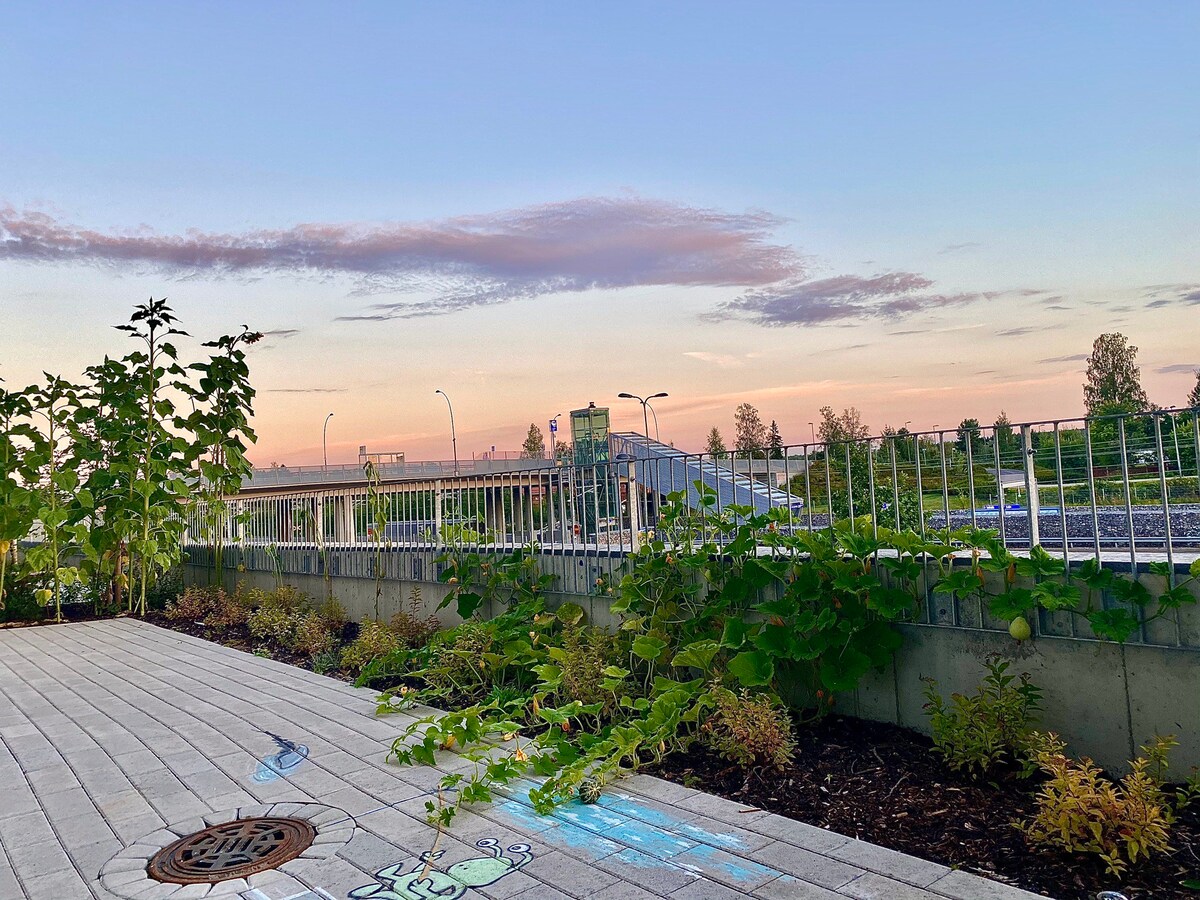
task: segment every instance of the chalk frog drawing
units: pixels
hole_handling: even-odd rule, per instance
[[[402,864],[387,867],[375,873],[380,884],[368,885],[351,890],[349,897],[358,900],[369,897],[373,900],[457,900],[465,895],[468,889],[491,885],[509,873],[520,869],[533,859],[529,844],[518,843],[509,846],[505,855],[498,840],[484,839],[476,842],[476,847],[487,851],[488,855],[469,859],[449,866],[444,872],[430,868],[426,871],[427,865],[441,857],[445,851],[432,851],[421,854],[415,868],[410,872],[401,872]]]
[[[276,753],[261,760],[251,778],[258,783],[269,783],[285,776],[296,769],[308,756],[309,748],[302,744],[298,744],[270,732],[264,732],[273,740],[279,749]]]

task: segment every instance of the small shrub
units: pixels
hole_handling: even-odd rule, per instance
[[[185,590],[183,579],[183,568],[181,564],[177,564],[159,575],[150,586],[147,592],[147,603],[149,609],[163,610]]]
[[[1032,726],[1040,709],[1041,690],[1032,684],[1026,672],[1018,677],[1006,674],[1009,662],[990,657],[985,663],[988,673],[975,695],[952,694],[949,704],[937,693],[935,680],[926,678],[925,707],[929,714],[933,740],[936,748],[950,768],[977,777],[986,776],[998,768],[1009,765],[1019,766],[1021,775],[1026,778],[1038,768],[1030,749]]]
[[[606,711],[616,702],[611,692],[605,690],[602,685],[606,678],[603,670],[616,662],[616,638],[601,629],[572,626],[564,629],[561,638],[562,656],[554,656],[562,670],[559,692],[566,700],[578,700],[586,705],[598,702],[604,704]]]
[[[273,642],[278,645],[288,647],[292,646],[297,629],[304,616],[300,613],[273,606],[263,606],[248,615],[247,625],[252,635],[257,639]]]
[[[217,593],[225,593],[204,588],[188,587],[176,598],[167,602],[164,613],[167,618],[173,621],[179,621],[202,622],[214,609],[217,602]]]
[[[252,588],[246,591],[245,600],[248,605],[256,609],[271,608],[291,612],[307,611],[311,607],[310,598],[291,585],[281,585],[275,589],[269,591],[258,588]]]
[[[203,620],[204,624],[218,631],[225,631],[245,625],[250,614],[250,608],[245,604],[243,595],[236,593],[231,596],[221,589],[217,589],[213,601],[212,607]]]
[[[311,612],[299,619],[292,636],[291,648],[313,658],[333,651],[339,641],[331,631],[327,620],[318,612]]]
[[[744,690],[738,693],[718,687],[713,693],[717,708],[701,730],[702,742],[725,758],[744,769],[763,768],[782,770],[790,761],[795,745],[792,723],[786,711],[778,700],[769,694],[751,694]]]
[[[313,656],[312,663],[313,671],[319,674],[329,674],[338,671],[340,667],[340,654],[335,650],[332,649]]]
[[[419,587],[415,586],[410,590],[408,608],[397,612],[390,621],[391,628],[406,647],[417,648],[425,646],[440,629],[441,625],[437,617],[424,615],[421,591]]]
[[[363,623],[358,637],[341,652],[341,668],[357,674],[374,659],[389,654],[401,648],[400,640],[388,625],[378,621],[368,620]]]
[[[335,598],[329,597],[317,606],[315,612],[324,623],[328,631],[336,635],[341,633],[348,619],[347,611],[343,604]]]
[[[1037,735],[1037,763],[1049,778],[1037,796],[1037,812],[1030,820],[1015,824],[1031,843],[1067,851],[1097,854],[1104,862],[1108,872],[1118,877],[1129,865],[1169,850],[1169,832],[1176,815],[1164,792],[1161,779],[1169,749],[1177,743],[1170,737],[1158,737],[1142,749],[1144,755],[1131,762],[1131,772],[1115,784],[1089,758],[1073,759],[1064,755],[1065,745],[1055,734]]]
[[[443,693],[452,691],[471,696],[481,696],[491,687],[489,679],[479,664],[483,654],[492,651],[495,644],[494,621],[490,623],[474,621],[465,622],[450,631],[439,634],[431,645],[432,655],[430,663],[422,673],[428,686],[435,692]]]

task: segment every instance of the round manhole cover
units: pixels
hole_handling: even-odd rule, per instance
[[[147,872],[156,881],[180,884],[214,883],[247,876],[277,867],[299,856],[313,844],[317,832],[311,823],[303,819],[261,817],[242,819],[212,826],[183,838],[157,852],[149,861]]]

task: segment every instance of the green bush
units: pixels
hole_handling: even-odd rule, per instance
[[[247,623],[251,611],[249,606],[245,603],[244,596],[239,592],[231,596],[221,589],[217,589],[214,594],[212,607],[203,620],[204,624],[220,632],[240,627]]]
[[[484,667],[484,654],[491,652],[495,645],[495,626],[490,622],[468,621],[447,632],[437,635],[430,646],[431,656],[429,663],[421,673],[432,691],[439,693],[451,692],[480,699],[494,683]]]
[[[701,733],[701,742],[743,769],[765,769],[782,770],[791,760],[795,745],[792,723],[787,712],[776,698],[768,694],[751,694],[744,690],[736,692],[721,688],[714,692],[716,709],[703,727]]]
[[[1032,684],[1028,673],[1022,673],[1019,677],[1007,674],[1010,662],[991,657],[984,664],[989,673],[974,695],[952,694],[948,703],[937,693],[935,680],[926,677],[925,708],[929,716],[934,745],[951,769],[977,777],[990,776],[996,769],[1016,766],[1022,776],[1030,776],[1036,767],[1031,748],[1033,729],[1040,706],[1041,690]]]
[[[178,596],[167,602],[164,613],[167,618],[173,621],[201,622],[212,613],[218,602],[218,590],[196,587],[188,587]],[[225,593],[220,591],[221,596]]]
[[[334,597],[329,597],[316,606],[315,613],[323,622],[328,630],[335,634],[340,634],[348,620],[348,614],[343,604]]]
[[[399,610],[392,618],[390,622],[391,627],[406,647],[417,648],[426,645],[441,627],[437,617],[425,615],[420,588],[413,585],[409,595],[408,608]]]
[[[315,611],[302,616],[297,623],[290,644],[291,648],[311,657],[315,657],[333,650],[339,642],[337,637],[330,629],[328,620]]]
[[[247,625],[251,634],[260,640],[267,641],[283,647],[291,647],[294,642],[297,629],[306,614],[299,611],[294,611],[275,606],[262,606],[248,616]]]
[[[1163,789],[1162,778],[1169,750],[1177,744],[1173,737],[1158,737],[1143,749],[1143,755],[1130,763],[1131,772],[1115,784],[1089,758],[1073,759],[1065,756],[1065,745],[1054,733],[1035,736],[1037,764],[1048,777],[1037,798],[1037,810],[1029,820],[1017,824],[1030,843],[1073,853],[1093,853],[1100,857],[1110,874],[1119,877],[1129,865],[1170,850],[1169,837],[1177,812]]]
[[[384,623],[372,620],[366,620],[362,624],[358,637],[341,652],[341,665],[343,669],[356,674],[360,672],[370,663],[377,658],[386,656],[401,648],[401,642],[397,635]]]
[[[557,661],[562,671],[557,692],[564,702],[578,701],[586,705],[600,703],[606,713],[615,701],[613,694],[604,687],[605,669],[618,661],[617,641],[615,636],[597,628],[576,625],[563,628],[560,640],[561,654],[551,653],[551,658]]]

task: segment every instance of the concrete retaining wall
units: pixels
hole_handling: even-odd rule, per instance
[[[1092,639],[1063,637],[1062,615],[1038,620],[1039,637],[1017,644],[971,600],[955,610],[950,598],[933,596],[928,611],[929,624],[901,625],[905,641],[888,670],[870,673],[855,692],[839,697],[837,710],[872,720],[892,722],[927,733],[929,724],[923,710],[924,675],[936,678],[940,693],[974,692],[984,676],[983,662],[991,653],[1012,660],[1011,673],[1028,672],[1044,694],[1040,728],[1061,733],[1073,754],[1090,756],[1107,769],[1123,772],[1140,745],[1156,735],[1174,734],[1181,743],[1172,756],[1172,772],[1182,778],[1191,766],[1200,766],[1200,649],[1131,643],[1122,645]],[[433,581],[384,580],[378,616],[385,620],[408,605],[411,589],[419,588],[425,614],[436,615],[446,628],[461,621],[452,607],[436,610],[449,588]],[[376,580],[341,575],[332,577],[333,592],[356,621],[375,616]],[[592,582],[610,568],[606,560],[545,557],[544,571]],[[605,595],[550,594],[550,605],[569,599],[584,607],[592,624],[609,627],[617,623]],[[327,588],[323,576],[315,574],[284,574],[284,580],[312,596],[323,597]],[[251,586],[271,590],[276,584],[276,574],[254,570],[226,575],[229,590],[238,579]],[[1198,610],[1190,607],[1172,632],[1193,637]],[[189,583],[208,584],[208,570],[188,565],[184,574]]]

